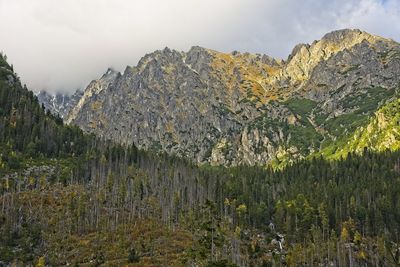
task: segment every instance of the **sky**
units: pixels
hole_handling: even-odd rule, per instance
[[[99,78],[110,67],[122,72],[127,65],[136,65],[139,59],[147,53],[167,47],[183,51],[189,50],[191,46],[197,45],[224,52],[239,51],[265,54],[278,58],[286,59],[295,45],[299,43],[308,43],[321,38],[324,34],[333,30],[348,28],[358,28],[374,34],[400,41],[400,0],[198,0],[29,0],[0,0],[0,51],[5,53],[24,83],[33,91],[46,90],[52,93],[57,92],[70,93],[79,88],[83,90],[91,80]]]

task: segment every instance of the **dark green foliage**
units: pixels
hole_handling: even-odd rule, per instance
[[[344,160],[332,162],[317,158],[292,165],[279,172],[271,170],[266,171],[260,168],[240,167],[221,171],[229,174],[224,187],[225,195],[230,199],[236,199],[246,204],[249,210],[249,224],[262,226],[269,220],[277,221],[278,225],[296,238],[297,234],[301,235],[312,229],[313,225],[322,226],[320,220],[308,220],[307,216],[314,218],[318,215],[318,208],[321,203],[325,204],[330,227],[337,230],[343,221],[352,218],[356,220],[357,224],[371,235],[378,235],[388,231],[396,235],[400,220],[400,207],[397,198],[400,194],[399,172],[394,171],[400,153],[386,153],[381,154],[366,153],[363,157],[350,155]],[[297,230],[290,225],[287,220],[295,215],[299,219],[304,218],[303,225]],[[300,209],[292,214],[288,207],[289,203]]]
[[[136,263],[140,261],[140,257],[139,256],[134,248],[131,248],[129,251],[128,258],[128,262],[131,263]]]
[[[24,220],[26,221],[21,222],[18,228],[14,228],[14,229],[7,224],[0,229],[0,259],[7,262],[11,262],[13,259],[17,259],[23,262],[27,262],[32,261],[35,257],[35,248],[40,244],[41,238],[41,229],[39,224],[35,221],[28,221]],[[3,220],[2,225],[7,221]]]
[[[35,95],[24,86],[22,86],[17,76],[5,60],[3,56],[0,56],[0,92],[0,175],[9,172],[28,167],[34,161],[49,159],[53,158],[69,160],[71,166],[60,175],[58,181],[64,181],[67,177],[63,174],[73,172],[74,176],[79,179],[86,179],[91,177],[89,165],[94,164],[96,160],[100,160],[100,156],[104,154],[108,160],[114,161],[123,157],[129,162],[134,162],[136,158],[137,147],[133,146],[126,149],[96,138],[92,135],[85,134],[77,127],[64,125],[60,117],[54,116],[40,105]],[[111,148],[112,152],[108,152]]]
[[[62,157],[83,155],[90,147],[93,136],[84,135],[81,130],[75,127],[64,126],[61,119],[45,112],[38,102],[36,96],[21,85],[17,77],[5,61],[0,62],[0,69],[3,74],[3,80],[0,76],[0,105],[1,109],[0,124],[0,145],[7,144],[10,149],[36,157],[40,156],[49,157]],[[12,164],[11,169],[18,167]],[[4,78],[5,73],[8,77]]]
[[[307,118],[311,116],[312,111],[317,107],[317,103],[311,100],[305,99],[293,98],[295,99],[290,99],[283,103],[295,114],[300,125],[288,125],[288,133],[291,137],[290,143],[293,145],[298,147],[305,154],[309,154],[309,148],[316,148],[322,140],[323,136],[315,130],[314,126],[310,122]]]
[[[356,113],[361,114],[373,111],[375,111],[379,105],[380,102],[387,99],[395,93],[394,89],[389,89],[378,87],[374,87],[366,89],[365,88],[365,92],[348,96],[340,103],[343,107],[347,109],[352,108],[357,108]]]
[[[284,107],[289,109],[292,113],[296,122],[294,123],[290,123],[285,120],[272,119],[267,113],[257,118],[249,125],[249,129],[257,128],[262,131],[262,134],[267,136],[273,143],[274,137],[273,133],[283,132],[284,138],[289,140],[288,145],[296,147],[300,150],[299,152],[304,155],[309,154],[311,149],[318,147],[323,138],[321,134],[317,132],[314,126],[310,122],[308,118],[317,104],[315,101],[302,98],[297,98],[295,99],[290,99],[284,102],[272,102],[271,105],[273,106],[277,105],[276,109]],[[263,151],[255,151],[259,153]]]
[[[327,121],[324,125],[332,135],[340,137],[349,134],[353,133],[357,128],[357,127],[365,125],[368,121],[368,116],[363,114],[351,113],[347,114],[341,115],[335,118],[333,118]]]
[[[308,99],[302,98],[292,98],[287,100],[282,104],[284,104],[293,112],[302,116],[305,115],[309,115],[312,111],[317,105],[318,104],[314,101]]]
[[[337,137],[341,137],[345,135],[353,133],[355,129],[366,124],[370,115],[380,106],[385,99],[389,99],[396,91],[392,89],[387,89],[379,87],[371,87],[373,88],[368,88],[363,92],[347,96],[346,98],[339,102],[339,105],[343,107],[346,110],[350,110],[351,112],[332,118],[328,120],[324,123],[324,127],[332,134]]]
[[[207,265],[207,267],[238,267],[238,265],[231,263],[226,260],[221,260],[217,261],[210,261]]]
[[[102,251],[98,251],[95,256],[93,260],[94,260],[94,266],[97,267],[102,265],[105,261],[104,255]]]

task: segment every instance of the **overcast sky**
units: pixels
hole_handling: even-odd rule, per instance
[[[144,54],[166,47],[186,51],[194,44],[221,51],[228,52],[235,50],[262,53],[281,58],[286,58],[295,44],[314,41],[329,31],[344,28],[358,28],[382,36],[400,40],[400,0],[140,0],[0,0],[0,50],[7,54],[10,62],[29,88],[36,91],[44,89],[53,92],[71,92],[78,88],[84,88],[90,81],[102,75],[109,66],[121,71],[128,65],[135,65]]]

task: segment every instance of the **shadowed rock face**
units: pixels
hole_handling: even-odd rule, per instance
[[[309,154],[350,132],[370,115],[386,100],[393,96],[400,80],[400,47],[398,43],[357,30],[342,30],[327,34],[320,41],[296,46],[286,62],[263,55],[234,52],[227,54],[194,46],[187,52],[180,52],[166,48],[144,56],[135,67],[128,67],[122,74],[109,69],[99,80],[92,81],[67,118],[67,122],[80,126],[83,130],[124,143],[134,143],[141,148],[160,150],[175,155],[188,157],[200,163],[231,165],[248,164],[284,163]]]
[[[44,91],[40,91],[37,95],[39,102],[44,105],[44,107],[52,113],[59,116],[64,119],[66,119],[68,114],[73,107],[75,107],[83,95],[82,91],[77,90],[73,95],[68,95],[60,94],[52,95]]]

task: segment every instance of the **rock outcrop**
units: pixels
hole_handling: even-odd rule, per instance
[[[40,91],[37,95],[39,102],[44,105],[45,109],[50,111],[51,113],[59,116],[64,119],[66,119],[69,113],[77,104],[81,98],[84,92],[77,90],[73,95],[61,94],[60,93],[53,95],[50,94],[45,91]]]

